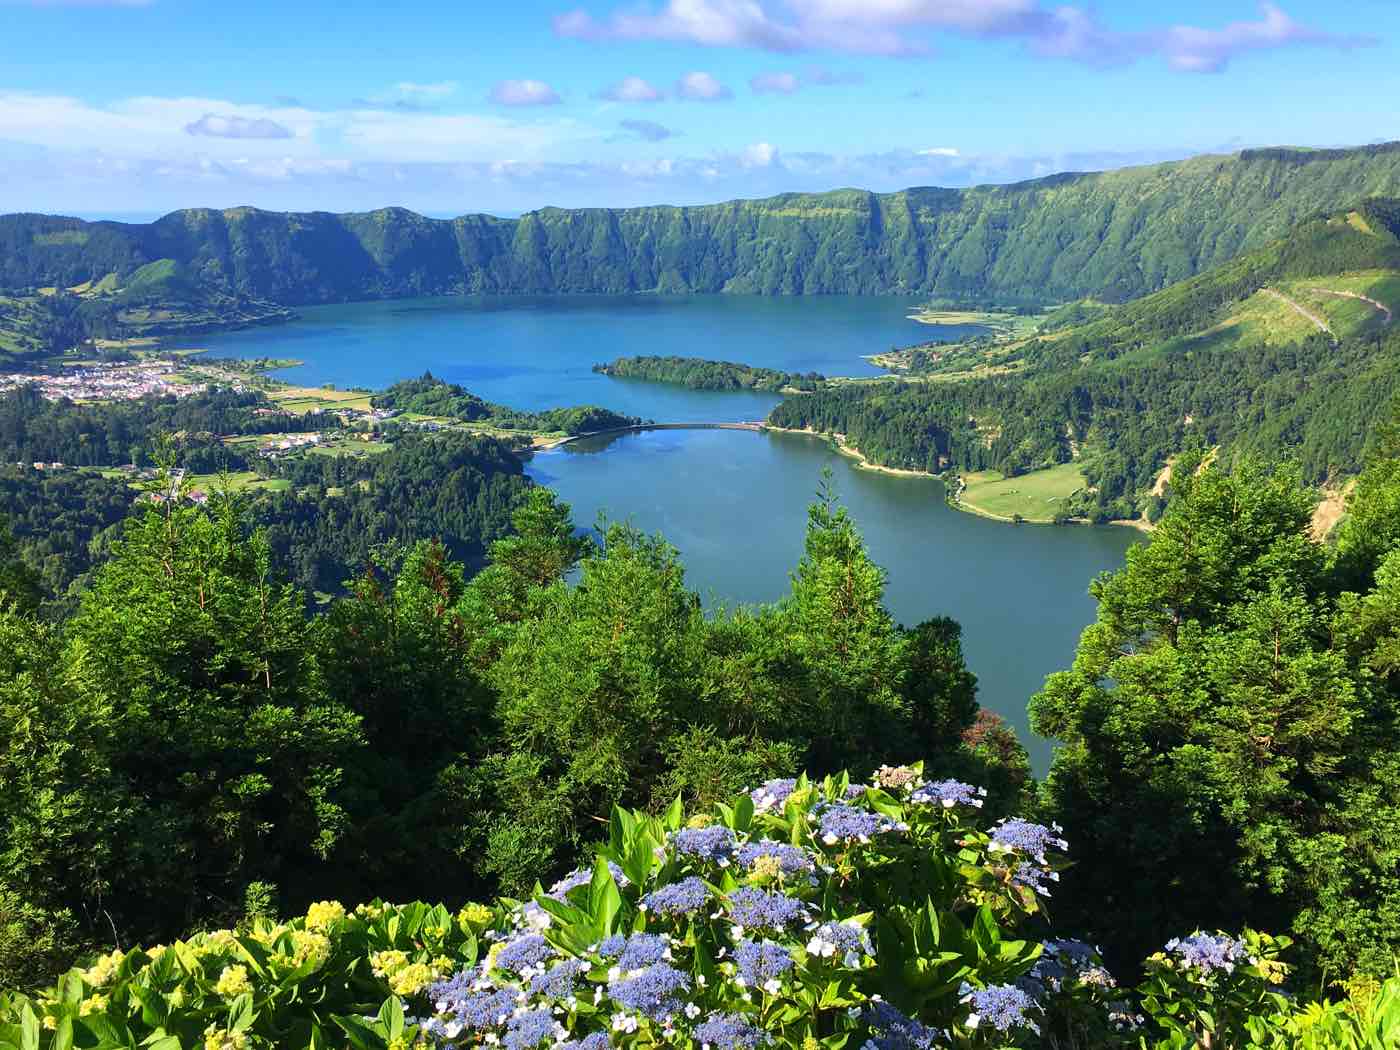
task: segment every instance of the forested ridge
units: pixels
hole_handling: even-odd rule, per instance
[[[942,351],[926,377],[835,386],[787,399],[769,415],[775,425],[837,433],[876,464],[934,472],[995,470],[1010,476],[1061,463],[1080,463],[1088,485],[1060,515],[1128,519],[1161,504],[1153,489],[1170,456],[1191,446],[1296,459],[1306,481],[1317,484],[1356,474],[1367,452],[1371,423],[1396,389],[1400,332],[1377,302],[1360,305],[1352,286],[1394,299],[1400,287],[1400,209],[1392,200],[1374,200],[1344,214],[1310,219],[1285,237],[1217,268],[1127,304],[1062,310],[1032,337]],[[1324,332],[1286,295],[1313,295],[1320,311],[1346,304]]]
[[[144,266],[166,260],[193,283],[224,294],[288,305],[433,294],[524,293],[732,292],[767,294],[914,294],[958,300],[1053,302],[1088,296],[1121,301],[1156,291],[1275,239],[1308,215],[1335,210],[1367,197],[1400,194],[1400,143],[1341,150],[1256,150],[1102,173],[1068,173],[1016,184],[957,190],[919,187],[885,195],[850,189],[693,207],[539,210],[511,220],[475,215],[437,221],[395,207],[362,214],[276,213],[249,208],[184,210],[143,226],[27,214],[0,216],[0,289],[70,288],[116,275],[118,283]]]

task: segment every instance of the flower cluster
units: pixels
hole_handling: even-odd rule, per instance
[[[752,876],[771,878],[811,875],[815,872],[816,862],[812,855],[800,847],[768,840],[743,844],[737,851],[738,864]]]
[[[860,1015],[871,1030],[871,1036],[863,1046],[861,1050],[930,1050],[939,1038],[940,1032],[908,1016],[876,997]]]
[[[735,950],[735,962],[737,969],[737,979],[744,987],[758,987],[771,994],[777,994],[782,988],[781,976],[794,967],[793,956],[789,950],[781,945],[768,941],[742,940]]]
[[[751,1050],[768,1041],[765,1033],[754,1024],[735,1013],[723,1013],[711,1016],[696,1026],[693,1032],[693,1040],[701,1044],[701,1050]]]
[[[1001,984],[980,988],[976,988],[964,982],[960,989],[961,1001],[971,1007],[966,1023],[969,1028],[977,1028],[983,1021],[1003,1034],[1014,1028],[1025,1027],[1038,1034],[1041,1030],[1030,1014],[1041,1009],[1029,993],[1016,985]]]
[[[858,842],[863,844],[868,843],[878,835],[908,830],[908,825],[876,812],[845,804],[824,805],[818,812],[820,841],[829,846]]]
[[[965,806],[979,809],[983,807],[986,794],[986,789],[951,779],[924,783],[915,788],[910,797],[911,803],[938,805],[946,809],[951,809],[957,806]]]
[[[781,778],[768,781],[750,792],[750,797],[757,812],[762,813],[782,808],[796,787],[797,781],[791,778]]]
[[[775,781],[688,824],[680,814],[617,813],[597,854],[613,877],[606,894],[586,891],[599,867],[577,869],[531,900],[468,905],[454,916],[441,906],[315,903],[303,917],[196,935],[186,943],[101,957],[31,1004],[41,1032],[37,1050],[51,1050],[62,1032],[121,1030],[121,1045],[151,1045],[164,1037],[146,1015],[178,1021],[181,1040],[213,1050],[256,1050],[307,1027],[307,1003],[363,1035],[363,1044],[408,1049],[548,1050],[823,1050],[936,1050],[1028,1044],[1039,1030],[1093,1034],[1074,1045],[1120,1047],[1147,1014],[1159,1030],[1239,1011],[1281,974],[1280,943],[1250,932],[1244,940],[1201,932],[1171,943],[1148,964],[1149,982],[1135,994],[1119,990],[1093,947],[1077,940],[1029,941],[1020,923],[1037,913],[1066,845],[1059,828],[1011,818],[985,830],[972,824],[986,793],[956,780],[925,782],[917,766],[881,768],[870,788],[840,779]],[[0,1027],[16,1030],[20,1000],[0,996]]]
[[[725,867],[733,860],[737,846],[737,840],[733,831],[721,824],[704,827],[680,829],[671,836],[671,844],[679,855],[695,860]]]
[[[1217,971],[1231,973],[1238,964],[1250,962],[1248,949],[1243,941],[1222,934],[1216,935],[1198,932],[1185,938],[1174,938],[1166,944],[1165,951],[1179,960],[1181,966],[1194,970],[1204,975]]]
[[[802,901],[782,893],[764,891],[753,887],[740,887],[729,894],[727,901],[730,920],[739,928],[764,930],[776,933],[781,932],[794,925],[805,922],[808,916],[808,906]]]
[[[812,956],[823,959],[840,958],[845,967],[855,969],[861,967],[863,957],[875,955],[867,930],[853,923],[832,921],[820,924],[813,929],[805,948]]]
[[[1107,989],[1116,988],[1116,981],[1101,962],[1098,950],[1085,942],[1076,940],[1054,940],[1042,942],[1042,954],[1023,981],[1022,986],[1037,995],[1037,989],[1058,992],[1072,984],[1077,984]]]
[[[692,876],[661,887],[644,897],[641,903],[642,910],[650,913],[673,918],[695,914],[705,906],[709,898],[709,890],[701,879]]]
[[[1019,818],[1014,818],[1001,821],[992,832],[992,850],[1027,855],[1043,866],[1048,862],[1047,852],[1051,849],[1068,850],[1068,842],[1061,837],[1062,830],[1057,824],[1049,827]]]
[[[580,867],[574,870],[553,884],[544,896],[562,902],[572,890],[589,885],[593,878],[593,869]],[[612,862],[607,862],[608,869],[618,887],[623,888],[629,885],[629,881],[619,866]]]

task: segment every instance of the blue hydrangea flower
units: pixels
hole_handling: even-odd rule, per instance
[[[552,1043],[557,1042],[560,1035],[564,1034],[562,1027],[557,1025],[550,1010],[546,1009],[539,1009],[516,1014],[510,1019],[502,1042],[507,1050],[532,1050],[546,1040]]]
[[[642,899],[643,908],[650,913],[668,917],[675,917],[693,914],[704,907],[709,897],[709,890],[701,879],[692,876],[659,888]]]
[[[992,832],[992,850],[1003,852],[1018,852],[1029,856],[1042,865],[1047,863],[1047,851],[1051,849],[1068,850],[1068,844],[1060,835],[1060,825],[1048,827],[1019,818],[1012,818],[1001,822]]]
[[[796,780],[792,778],[781,778],[768,781],[750,792],[750,796],[757,812],[766,812],[775,809],[781,809],[796,787]]]
[[[761,840],[740,846],[737,854],[738,864],[747,870],[752,870],[756,862],[763,858],[772,858],[777,861],[779,870],[784,876],[792,876],[814,873],[816,864],[812,856],[805,850],[800,847],[769,840]]]
[[[496,1028],[506,1023],[513,1014],[517,1005],[518,992],[512,988],[502,989],[489,988],[477,991],[468,991],[458,996],[438,999],[435,1004],[440,1012],[449,1016],[459,1029],[486,1030]]]
[[[1108,989],[1116,987],[1116,981],[1099,960],[1099,953],[1094,947],[1082,941],[1068,939],[1042,941],[1042,954],[1028,973],[1017,984],[1038,999],[1048,992],[1058,992],[1073,984],[1077,984]]]
[[[671,843],[680,855],[725,867],[733,860],[738,841],[733,831],[722,825],[711,825],[706,827],[681,829],[671,836]]]
[[[695,1027],[692,1033],[693,1041],[701,1044],[702,1050],[753,1050],[762,1043],[767,1042],[767,1036],[762,1030],[736,1013],[712,1015]]]
[[[577,868],[552,885],[546,896],[561,901],[574,889],[592,884],[593,868]],[[606,861],[608,869],[618,887],[624,888],[631,882],[615,862]]]
[[[907,830],[907,827],[881,814],[846,805],[837,804],[822,807],[819,816],[819,838],[827,845],[856,842],[866,843],[878,834]]]
[[[760,987],[774,995],[781,988],[780,977],[794,966],[792,954],[784,947],[769,941],[759,942],[744,939],[736,946],[735,957],[739,978],[748,986]]]
[[[791,925],[807,920],[807,906],[801,901],[781,893],[766,891],[751,887],[740,887],[730,893],[728,900],[730,918],[737,926],[779,932]]]
[[[581,960],[571,959],[559,963],[542,973],[538,973],[530,979],[529,991],[532,996],[541,996],[558,1000],[566,1000],[575,994],[577,979],[587,970],[587,964]]]
[[[1217,970],[1231,973],[1237,964],[1249,961],[1248,951],[1244,942],[1223,934],[1215,935],[1198,932],[1186,938],[1175,938],[1166,944],[1166,951],[1177,956],[1185,967],[1196,969],[1205,975]]]
[[[1011,884],[1030,889],[1038,895],[1047,897],[1051,896],[1047,881],[1059,881],[1059,873],[1039,867],[1029,862],[1021,862],[1011,876]]]
[[[590,885],[592,878],[592,871],[584,868],[578,868],[553,884],[545,896],[555,900],[563,901],[568,893],[577,888]]]
[[[618,970],[623,973],[641,969],[667,959],[670,950],[668,942],[660,936],[646,933],[638,933],[627,937],[616,935],[605,940],[599,947],[598,952],[603,958],[613,960]]]
[[[495,958],[495,965],[498,969],[523,974],[533,972],[557,954],[541,934],[527,934],[507,943]]]
[[[641,971],[610,983],[609,992],[613,1000],[620,1005],[658,1021],[677,1013],[682,1006],[681,996],[690,990],[691,981],[689,976],[662,962]]]
[[[867,1006],[861,1016],[871,1030],[871,1038],[866,1045],[876,1050],[930,1050],[939,1033],[882,1001],[876,1001]]]
[[[1039,1035],[1040,1028],[1029,1015],[1033,1011],[1039,1010],[1039,1006],[1031,995],[1022,988],[1009,984],[993,985],[979,989],[964,982],[960,989],[961,1002],[971,1005],[971,1011],[966,1022],[969,1028],[976,1028],[984,1021],[1003,1034],[1014,1027],[1026,1027]]]
[[[840,957],[844,966],[854,968],[860,966],[863,956],[873,956],[874,950],[866,930],[852,923],[840,922],[828,922],[815,927],[806,946],[808,953],[819,958]]]
[[[557,1050],[610,1050],[611,1045],[607,1033],[595,1032],[579,1040],[569,1041],[560,1044]]]
[[[868,785],[860,784],[849,784],[845,790],[843,796],[846,801],[853,801],[862,797],[868,789]]]
[[[976,787],[953,779],[925,783],[914,790],[910,797],[910,801],[917,804],[933,804],[949,809],[959,806],[982,808],[986,794],[985,788]]]

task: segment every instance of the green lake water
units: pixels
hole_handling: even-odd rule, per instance
[[[653,431],[581,442],[532,457],[528,472],[573,505],[576,522],[590,526],[600,512],[666,536],[683,554],[690,585],[711,604],[768,601],[782,596],[801,552],[806,508],[827,465],[877,561],[891,573],[887,601],[897,619],[909,625],[938,614],[961,621],[969,665],[979,678],[981,702],[1016,725],[1039,773],[1049,764],[1050,744],[1029,736],[1025,704],[1049,672],[1069,665],[1079,633],[1095,614],[1086,589],[1096,574],[1117,567],[1138,534],[1124,528],[1011,526],[950,510],[935,479],[896,477],[858,469],[822,441],[805,436],[710,430]],[[833,375],[878,375],[862,355],[968,329],[936,330],[907,320],[910,300],[845,297],[778,299],[718,297],[546,297],[434,299],[306,308],[296,323],[200,338],[216,355],[295,357],[305,364],[281,374],[294,382],[378,387],[429,370],[488,399],[528,410],[589,402],[660,422],[760,420],[778,399],[751,393],[708,393],[593,374],[593,363],[636,354],[676,354]]]

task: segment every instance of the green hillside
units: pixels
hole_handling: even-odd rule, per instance
[[[839,433],[875,463],[893,467],[968,473],[992,471],[1009,479],[1073,463],[1088,484],[1068,486],[1035,517],[1130,518],[1160,507],[1156,481],[1169,456],[1193,446],[1295,458],[1306,480],[1317,484],[1360,469],[1374,417],[1397,388],[1400,342],[1400,203],[1385,198],[1302,223],[1292,234],[1142,299],[1115,307],[1078,303],[1051,314],[1038,334],[903,356],[925,368],[912,382],[854,383],[787,400],[770,417],[779,425]],[[1035,485],[1002,486],[1029,493]]]
[[[285,304],[462,292],[673,292],[915,294],[956,301],[1063,302],[1089,296],[1117,303],[1159,290],[1275,240],[1308,216],[1336,211],[1370,196],[1400,195],[1400,143],[1345,150],[1257,150],[1103,173],[1071,173],[1010,185],[965,189],[914,188],[886,195],[848,189],[703,206],[535,211],[513,221],[478,215],[436,221],[396,207],[362,214],[280,214],[250,208],[181,210],[145,226],[24,214],[0,217],[0,288],[74,287],[116,272],[125,284],[145,265],[166,258],[182,265],[191,278],[215,289]]]

